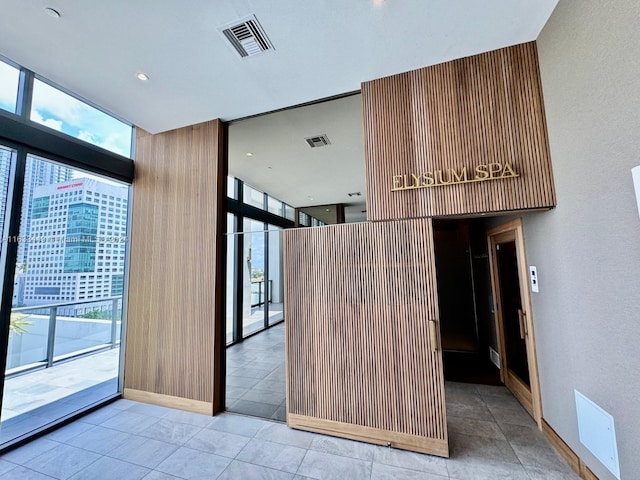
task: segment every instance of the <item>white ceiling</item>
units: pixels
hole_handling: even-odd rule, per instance
[[[359,90],[361,82],[536,39],[558,0],[302,0],[108,0],[3,0],[0,21],[0,54],[26,67],[112,113],[152,133],[156,133],[217,118],[232,120]],[[230,173],[296,207],[345,203],[347,221],[365,220],[361,99],[360,95],[240,121],[230,126]],[[276,49],[272,52],[243,59],[222,38],[217,28],[254,13]],[[303,138],[327,133],[332,144],[311,150]],[[55,8],[62,15],[57,20],[46,14],[45,7]],[[148,83],[136,79],[137,71],[149,74]],[[346,193],[358,191],[363,196],[349,198]]]
[[[111,0],[107,1],[67,0],[3,0],[0,21],[0,54],[24,66],[132,123],[154,133],[217,118],[228,120],[273,110],[359,89],[361,82],[441,62],[536,39],[558,0],[318,0],[314,1],[286,0]],[[276,48],[273,52],[242,60],[218,33],[218,27],[254,13]],[[44,7],[53,7],[62,14],[58,20],[45,14]],[[150,81],[143,83],[134,76],[140,70],[150,75]]]
[[[365,207],[365,184],[361,94],[256,117],[232,123],[229,127],[229,174],[240,178],[249,184],[295,207],[344,203],[347,207],[345,214],[348,221],[363,221],[366,216],[362,211]],[[306,143],[305,138],[325,134],[331,143],[325,146],[312,148]],[[361,197],[349,197],[348,193],[361,192]]]

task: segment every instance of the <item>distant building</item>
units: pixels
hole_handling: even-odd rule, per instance
[[[123,279],[125,256],[127,205],[127,189],[86,178],[78,178],[63,183],[36,187],[33,192],[30,232],[26,261],[27,265],[24,288],[24,304],[28,306],[98,299],[121,295],[123,291]],[[96,308],[95,303],[87,306],[68,308],[59,313],[68,314],[80,313]]]
[[[42,161],[36,158],[28,158],[26,163],[25,176],[23,195],[23,202],[21,212],[20,236],[23,240],[18,244],[17,265],[23,264],[27,261],[28,241],[23,241],[31,236],[31,214],[34,190],[40,186],[55,184],[71,180],[73,171],[69,168],[46,161]]]

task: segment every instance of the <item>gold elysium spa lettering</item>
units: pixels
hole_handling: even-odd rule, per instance
[[[391,191],[399,191],[413,189],[435,187],[503,179],[519,177],[512,167],[509,163],[490,163],[476,166],[473,172],[469,173],[466,167],[445,169],[433,171],[428,171],[421,174],[415,174],[393,175],[392,186]]]

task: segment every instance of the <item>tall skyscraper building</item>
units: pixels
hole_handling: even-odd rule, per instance
[[[21,215],[21,222],[20,233],[21,241],[18,246],[17,262],[19,269],[27,260],[28,241],[26,241],[31,235],[31,214],[34,190],[40,186],[61,183],[72,179],[73,169],[45,161],[34,158],[28,158],[25,173],[23,200]]]
[[[24,302],[27,306],[98,299],[121,295],[123,290],[128,192],[126,188],[87,178],[78,178],[61,183],[35,187],[33,193],[30,229],[30,240],[26,254],[27,265],[24,284]]]

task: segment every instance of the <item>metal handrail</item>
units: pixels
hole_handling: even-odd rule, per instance
[[[12,312],[26,312],[34,310],[49,310],[49,318],[47,340],[46,367],[51,367],[54,362],[54,356],[57,316],[58,308],[62,307],[105,302],[112,301],[111,316],[110,349],[117,347],[117,332],[118,310],[118,303],[122,298],[122,296],[113,296],[83,301],[58,303],[54,304],[40,305],[12,308]]]
[[[265,300],[263,300],[263,296],[267,296],[266,300],[268,303],[272,303],[272,296],[273,280],[270,279],[268,282],[268,292],[264,292],[263,291],[263,285],[265,285],[265,280],[253,281],[251,283],[252,285],[257,284],[258,286],[258,292],[256,292],[258,296],[258,303],[251,303],[251,307],[255,307],[260,306],[265,304]],[[252,290],[251,294],[255,293]],[[264,294],[267,293],[268,295]]]
[[[50,304],[37,305],[21,307],[16,308],[12,308],[12,312],[19,312],[32,310],[43,309],[76,305],[82,305],[86,304],[102,302],[103,301],[118,300],[122,299],[122,296],[113,296],[111,297],[106,297],[95,299],[81,301]]]

